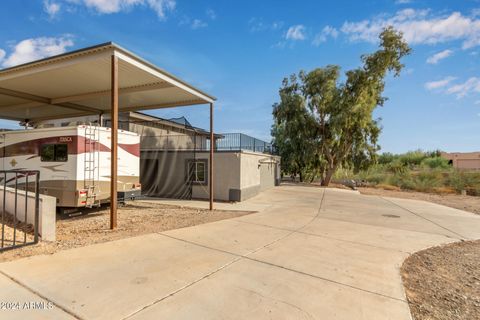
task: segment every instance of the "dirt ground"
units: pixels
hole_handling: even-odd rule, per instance
[[[412,314],[415,320],[467,320],[480,319],[480,240],[456,243],[428,249],[415,253],[406,260],[402,267],[402,276]]]
[[[471,196],[454,194],[438,194],[409,191],[387,190],[376,188],[361,187],[357,189],[363,194],[370,195],[377,195],[381,196],[403,198],[408,199],[423,200],[458,209],[471,212],[476,214],[480,214],[480,197]]]
[[[51,254],[57,251],[125,238],[145,234],[192,226],[205,223],[242,216],[252,212],[247,212],[197,209],[166,205],[150,202],[137,201],[128,203],[118,209],[118,228],[114,230],[109,229],[109,208],[93,209],[87,214],[67,218],[57,215],[57,230],[55,242],[41,242],[36,245],[30,245],[17,249],[0,252],[0,262],[41,254]]]

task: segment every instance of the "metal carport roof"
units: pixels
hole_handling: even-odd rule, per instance
[[[112,42],[98,45],[24,64],[0,70],[0,118],[29,122],[86,115],[110,113],[111,117],[112,134],[111,141],[110,228],[114,229],[117,225],[117,145],[118,112],[146,110],[180,106],[206,104],[210,104],[210,141],[214,141],[213,126],[213,103],[215,98],[201,91]],[[213,159],[214,147],[210,147],[209,173],[210,209],[213,209]]]
[[[23,121],[30,121],[61,118],[91,114],[100,114],[109,112],[111,105],[111,55],[118,57],[119,90],[119,101],[118,108],[119,112],[162,108],[169,107],[211,103],[216,99],[137,56],[129,51],[111,42],[95,46],[0,70],[0,118]]]

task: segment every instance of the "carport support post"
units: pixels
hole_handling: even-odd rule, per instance
[[[213,211],[213,167],[214,169],[213,162],[213,158],[214,154],[215,144],[213,129],[213,103],[210,103],[210,149],[209,170],[209,209]]]
[[[118,123],[118,57],[112,54],[111,61],[111,134],[111,161],[110,202],[110,229],[115,229],[117,226],[117,159]]]

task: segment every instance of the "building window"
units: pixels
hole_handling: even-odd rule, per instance
[[[44,162],[66,162],[68,159],[68,148],[67,144],[45,144],[41,146],[41,161]]]
[[[187,175],[188,173],[187,179],[195,184],[207,184],[207,160],[188,160],[188,170]]]

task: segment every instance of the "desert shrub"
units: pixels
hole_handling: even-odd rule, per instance
[[[389,172],[393,173],[394,174],[404,174],[408,172],[409,170],[408,166],[407,166],[399,159],[397,159],[393,161],[385,166]]]
[[[444,186],[444,181],[441,171],[425,171],[423,172],[415,173],[411,172],[395,174],[390,177],[388,181],[389,184],[396,186],[402,189],[408,190],[412,190],[424,192],[431,192],[435,190]]]
[[[351,179],[354,177],[353,170],[346,168],[340,167],[334,174],[333,178],[336,180]]]
[[[373,173],[369,175],[363,180],[365,180],[373,184],[378,184],[382,183],[386,181],[386,175],[382,173]]]
[[[467,184],[466,178],[465,178],[463,173],[461,171],[455,170],[450,174],[450,175],[447,181],[447,184],[458,192],[460,192],[466,188]]]
[[[424,192],[451,193],[455,192],[459,193],[464,190],[469,194],[480,196],[480,172],[464,171],[453,169],[446,159],[442,158],[439,150],[428,152],[417,150],[398,155],[390,153],[384,153],[378,156],[378,162],[367,169],[354,174],[355,173],[345,170],[339,173],[339,177],[365,181],[378,187],[389,186],[393,186],[407,190],[414,190]]]
[[[411,151],[404,154],[400,155],[399,160],[403,165],[412,168],[421,164],[422,161],[426,158],[427,158],[427,154],[424,152],[420,150],[415,150],[417,151]]]
[[[387,152],[379,155],[377,159],[378,164],[386,164],[390,163],[396,159],[398,158],[398,156],[388,152]]]
[[[361,171],[356,174],[355,174],[354,178],[355,180],[366,181],[370,183],[375,185],[386,181],[388,175],[384,166],[382,165],[377,164],[377,165],[372,166],[366,170]]]
[[[390,177],[388,181],[388,184],[396,186],[402,189],[411,190],[415,190],[415,183],[410,173],[398,173],[400,174],[395,174]]]
[[[436,157],[429,157],[422,160],[421,165],[423,167],[433,169],[446,169],[450,168],[449,161],[443,157],[439,157],[435,156]]]
[[[422,172],[415,174],[413,180],[415,185],[414,189],[418,191],[427,192],[434,191],[435,188],[438,188],[444,185],[444,181],[441,172],[437,171],[430,171],[428,172]]]
[[[454,189],[458,192],[465,190],[469,191],[470,194],[475,195],[480,195],[480,172],[472,172],[457,170],[453,170],[449,175],[447,179],[446,184]]]
[[[437,149],[438,150],[430,151],[425,152],[426,156],[431,158],[436,157],[441,157],[442,151]]]

